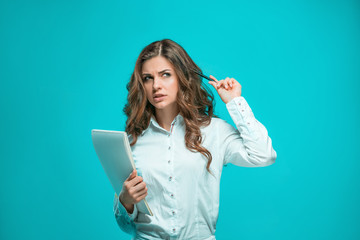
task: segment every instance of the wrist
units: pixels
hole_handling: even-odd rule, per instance
[[[230,103],[232,101],[236,98],[241,97],[241,95],[236,95],[238,96],[235,96],[231,98],[227,101],[224,103],[226,104]]]
[[[123,202],[122,198],[122,194],[119,195],[119,200],[120,202],[124,207],[129,214],[132,214],[134,210],[134,204],[127,204]]]

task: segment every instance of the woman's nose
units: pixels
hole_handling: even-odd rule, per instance
[[[154,77],[153,85],[153,89],[156,90],[160,88],[161,88],[161,83],[159,78],[158,77]]]

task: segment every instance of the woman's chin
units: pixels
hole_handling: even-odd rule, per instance
[[[170,110],[172,111],[173,109],[177,107],[177,106],[176,102],[174,102],[170,103],[165,101],[161,101],[161,102],[151,104],[156,108],[154,109],[164,111]]]
[[[166,109],[167,105],[166,104],[158,103],[159,104],[155,104],[154,107],[159,110],[163,110]]]
[[[158,110],[164,111],[173,109],[174,106],[173,105],[161,102],[162,103],[158,103],[154,105],[155,109]]]

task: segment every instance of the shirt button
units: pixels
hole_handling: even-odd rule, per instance
[[[172,180],[172,176],[170,176],[169,179],[170,182]]]
[[[168,161],[169,165],[171,161],[169,159]]]
[[[172,211],[172,214],[175,215],[175,211]]]
[[[174,228],[171,230],[174,232],[177,230]]]
[[[169,146],[168,148],[170,151],[171,147],[171,146]]]
[[[249,121],[247,124],[250,125]]]
[[[171,194],[172,199],[174,196],[174,194]]]

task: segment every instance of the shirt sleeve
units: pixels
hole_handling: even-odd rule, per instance
[[[224,148],[224,155],[223,164],[225,165],[231,163],[238,166],[247,167],[262,167],[270,165],[274,163],[277,155],[272,146],[272,141],[268,134],[267,130],[255,117],[250,107],[244,97],[240,96],[233,99],[225,105],[226,106],[231,117],[236,126],[236,128],[227,123],[219,129],[220,143]]]
[[[114,201],[113,208],[115,218],[120,228],[121,229],[125,232],[129,234],[135,234],[136,230],[136,227],[134,221],[137,216],[138,212],[136,205],[135,203],[134,208],[133,214],[129,214],[125,208],[121,203],[117,194],[115,193],[114,197]]]

